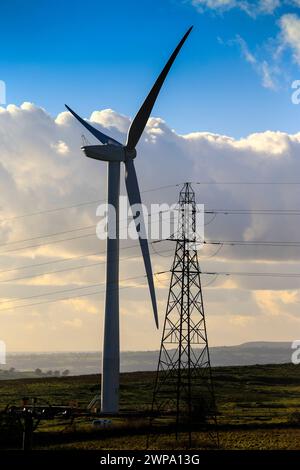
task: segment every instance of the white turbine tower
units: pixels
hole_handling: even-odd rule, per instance
[[[101,407],[102,413],[117,413],[119,405],[119,373],[120,357],[119,334],[119,206],[120,184],[120,162],[125,163],[125,183],[130,206],[141,205],[141,199],[134,162],[136,155],[136,146],[143,132],[157,97],[165,79],[175,59],[191,30],[192,26],[183,37],[172,54],[131,124],[128,133],[126,146],[122,144],[98,130],[85,121],[66,105],[66,107],[82,125],[90,131],[103,145],[84,145],[82,149],[86,156],[95,159],[108,162],[108,204],[115,208],[112,219],[108,211],[108,234],[115,233],[115,238],[107,237],[106,282],[106,290],[102,363]],[[139,218],[135,219],[148,282],[156,326],[158,327],[158,317],[152,270],[147,239],[145,237],[145,229],[141,211]],[[116,224],[114,230],[110,231],[110,224]]]

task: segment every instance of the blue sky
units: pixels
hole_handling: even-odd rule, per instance
[[[1,4],[1,30],[0,78],[6,82],[8,103],[20,104],[24,101],[32,101],[54,115],[62,111],[65,102],[87,118],[94,109],[111,108],[122,114],[133,116],[170,53],[186,29],[193,23],[194,29],[177,60],[154,109],[153,115],[161,117],[179,133],[206,130],[238,137],[266,129],[298,132],[300,123],[300,107],[291,103],[291,82],[300,78],[299,65],[295,59],[296,42],[283,45],[281,18],[289,12],[300,16],[298,1],[272,2],[284,4],[267,13],[250,12],[240,7],[222,8],[222,0],[162,0],[132,0],[111,2],[91,0],[80,1],[36,0],[3,0]],[[263,86],[262,69],[264,63],[271,75],[272,86]]]

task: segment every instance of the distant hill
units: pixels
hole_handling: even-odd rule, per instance
[[[217,347],[211,348],[211,359],[212,365],[219,366],[244,365],[267,364],[274,364],[287,363],[291,362],[291,356],[293,351],[291,348],[291,342],[247,342],[237,346],[221,347]]]
[[[62,372],[67,369],[71,375],[83,375],[99,373],[100,370],[101,352],[68,352],[66,353],[20,353],[8,354],[6,366],[0,366],[1,371],[0,378],[20,377],[20,371],[27,377],[30,370],[30,376],[35,375],[33,372],[37,369],[41,369],[42,373],[58,371]],[[258,364],[274,364],[287,363],[291,362],[291,357],[292,351],[290,342],[250,342],[235,346],[210,347],[211,362],[213,366],[251,365]],[[137,351],[135,352],[123,352],[121,355],[121,372],[146,371],[156,370],[158,357],[158,351]]]

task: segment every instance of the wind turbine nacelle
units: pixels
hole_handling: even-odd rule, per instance
[[[94,159],[109,162],[125,162],[125,149],[123,146],[119,146],[112,144],[106,144],[104,145],[94,145],[82,146],[81,148],[86,156]]]

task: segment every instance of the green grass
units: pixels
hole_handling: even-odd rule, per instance
[[[215,368],[213,372],[218,413],[218,419],[221,448],[228,449],[300,449],[300,367],[291,364],[275,365]],[[121,417],[112,419],[112,427],[109,431],[93,429],[91,418],[78,418],[75,422],[75,428],[69,429],[57,421],[47,422],[41,425],[35,435],[35,448],[46,449],[145,449],[148,420],[134,416],[126,419]],[[18,404],[23,396],[36,396],[49,403],[68,405],[70,401],[77,400],[79,405],[83,410],[99,390],[100,376],[91,376],[25,379],[1,381],[0,408],[4,408],[8,403]],[[121,410],[143,411],[150,408],[154,376],[152,372],[121,374]],[[160,436],[151,443],[150,447],[163,449],[184,448],[186,440],[186,435],[177,443],[173,437],[166,434]],[[205,446],[206,436],[202,433],[195,433],[193,437],[193,447],[199,449]],[[19,436],[15,435],[15,442],[2,440],[2,448],[18,447],[20,440]]]

